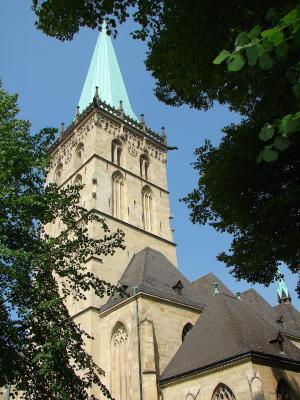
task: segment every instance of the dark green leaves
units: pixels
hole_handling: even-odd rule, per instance
[[[244,65],[245,64],[245,60],[243,56],[239,53],[233,53],[229,59],[228,66],[228,71],[231,72],[236,72],[240,70]]]
[[[260,68],[266,70],[271,69],[274,63],[274,61],[272,57],[267,53],[263,53],[259,58],[259,64]]]
[[[247,32],[241,32],[237,37],[236,39],[235,46],[236,47],[245,46],[248,42],[249,44],[249,38]]]
[[[267,162],[272,162],[277,160],[278,158],[278,152],[275,150],[271,148],[265,148],[262,153],[262,159]]]
[[[25,391],[27,400],[36,400],[89,399],[89,388],[94,384],[109,398],[109,393],[101,381],[101,371],[86,352],[84,340],[89,336],[72,321],[64,301],[71,295],[75,301],[84,297],[86,292],[92,290],[99,297],[112,292],[113,286],[87,270],[85,260],[96,253],[98,257],[114,254],[115,250],[123,247],[123,232],[117,231],[111,234],[103,219],[79,206],[80,187],[76,186],[68,186],[59,189],[56,184],[50,184],[45,187],[45,176],[51,161],[48,152],[49,144],[53,141],[55,130],[48,128],[36,134],[30,134],[30,122],[17,119],[18,109],[15,96],[9,96],[0,85],[0,284],[0,337],[6,341],[1,341],[0,364],[6,368],[0,368],[0,385],[14,383],[17,389]],[[91,222],[106,235],[103,240],[97,240],[90,236],[88,226]],[[45,229],[45,224],[52,227],[57,221],[61,222],[62,231],[50,236],[51,231]],[[83,372],[79,377],[78,371]]]
[[[266,141],[272,138],[274,134],[275,131],[274,128],[270,123],[266,123],[263,128],[262,128],[260,132],[259,137],[262,141]]]
[[[277,150],[282,151],[286,150],[289,146],[290,145],[290,141],[288,139],[279,136],[278,138],[277,136],[274,142],[274,145]]]
[[[261,45],[259,44],[255,44],[246,48],[246,53],[248,60],[248,65],[250,66],[254,66],[257,62],[258,59],[261,55],[263,51],[263,49]]]

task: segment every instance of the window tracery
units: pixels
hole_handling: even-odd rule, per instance
[[[84,146],[82,142],[80,142],[77,146],[75,150],[75,168],[78,168],[81,164],[82,166],[83,154],[84,150]]]
[[[112,215],[116,218],[123,219],[124,199],[124,181],[122,173],[118,171],[116,171],[112,176]]]
[[[120,142],[120,141],[115,139],[115,140],[112,141],[112,162],[118,165],[118,166],[122,166],[122,146]]]
[[[112,334],[111,341],[111,392],[114,398],[121,400],[129,400],[129,376],[128,343],[128,332],[124,324],[120,322],[118,322],[115,327]]]
[[[152,191],[149,186],[145,186],[142,191],[142,195],[143,213],[143,219],[144,229],[149,232],[153,232],[153,198]]]
[[[213,394],[212,399],[213,400],[236,400],[236,398],[233,393],[231,389],[226,385],[224,384],[219,384],[216,388]]]
[[[55,171],[55,183],[59,185],[61,183],[62,179],[62,175],[63,167],[62,163],[59,163],[56,168]]]
[[[143,153],[140,157],[140,176],[145,179],[148,180],[149,176],[149,166],[150,164],[148,156],[147,156],[144,154]]]

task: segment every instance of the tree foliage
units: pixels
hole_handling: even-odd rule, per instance
[[[104,17],[113,35],[117,23],[126,20],[131,14],[138,25],[137,30],[132,33],[134,37],[147,41],[148,49],[146,65],[157,81],[155,91],[159,99],[172,106],[187,104],[195,108],[207,110],[215,101],[228,105],[230,109],[242,115],[243,120],[240,124],[224,128],[224,137],[219,147],[213,147],[208,144],[197,150],[195,167],[199,173],[199,186],[184,199],[191,209],[192,221],[199,223],[212,223],[216,228],[234,234],[230,255],[221,254],[220,258],[229,266],[236,277],[267,284],[275,278],[278,264],[284,260],[293,272],[298,272],[299,258],[299,246],[295,238],[299,237],[299,147],[299,3],[295,0],[271,0],[246,2],[234,0],[224,4],[224,1],[192,0],[183,1],[166,0],[108,1],[96,0],[88,4],[84,1],[61,5],[56,0],[45,0],[40,2],[34,1],[34,10],[37,16],[37,26],[45,32],[60,39],[71,39],[81,26],[99,27]]]
[[[112,285],[96,277],[85,268],[84,260],[91,255],[113,255],[118,248],[123,248],[123,233],[119,231],[111,233],[104,220],[82,208],[78,204],[81,186],[71,186],[59,188],[54,184],[45,185],[45,175],[49,167],[51,159],[47,150],[54,137],[55,129],[47,128],[34,135],[30,135],[30,123],[17,118],[18,110],[16,103],[17,96],[8,94],[0,86],[0,288],[0,386],[13,383],[15,390],[24,391],[26,399],[56,399],[90,399],[87,392],[92,385],[96,385],[110,398],[109,392],[101,382],[102,371],[85,351],[84,340],[90,338],[70,317],[64,301],[70,294],[77,299],[86,297],[87,291],[92,290],[100,297],[114,289]],[[64,228],[61,233],[55,237],[50,237],[45,230],[45,225],[54,223],[58,218]],[[95,239],[89,235],[88,224],[94,220],[103,231],[103,239]]]

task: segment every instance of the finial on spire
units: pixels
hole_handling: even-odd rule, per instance
[[[278,267],[278,272],[279,272],[281,277],[279,278],[278,283],[277,290],[278,300],[279,304],[284,303],[290,303],[291,301],[291,297],[288,289],[285,282],[284,277],[279,268]]]
[[[217,294],[219,294],[219,283],[218,285],[217,281],[214,281],[213,285],[214,291],[214,295]]]
[[[98,103],[100,99],[99,92],[99,88],[97,85],[95,88],[95,94],[93,100],[94,103],[97,104],[98,104]]]
[[[146,132],[145,120],[144,119],[144,115],[142,112],[141,116],[140,121],[142,127],[142,131],[145,132]]]
[[[122,118],[123,120],[124,116],[123,102],[122,99],[119,103],[119,106],[120,118]]]
[[[60,136],[61,135],[63,134],[65,130],[64,125],[65,125],[63,121],[61,124]]]
[[[79,118],[80,114],[80,109],[78,104],[76,108],[75,118],[75,122],[77,122]]]
[[[162,127],[161,130],[162,130],[162,134],[163,144],[166,145],[167,145],[167,139],[165,127]]]

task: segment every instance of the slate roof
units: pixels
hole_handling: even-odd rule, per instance
[[[285,333],[292,336],[300,337],[300,314],[294,307],[291,303],[282,303],[274,307],[274,310],[276,314],[277,320],[281,318],[282,317],[282,321],[283,328]]]
[[[129,297],[140,292],[157,296],[162,298],[198,308],[203,309],[205,305],[204,298],[199,292],[162,253],[147,247],[135,255],[134,255],[119,281],[119,285],[127,287],[126,292]],[[100,308],[100,312],[108,309],[121,302],[125,298],[117,294],[111,296],[107,303]],[[183,285],[182,289],[177,290],[173,288],[179,280]]]
[[[213,286],[215,281],[218,285],[218,289],[220,293],[223,293],[234,296],[234,295],[224,283],[217,277],[212,273],[209,273],[204,276],[192,282],[193,287],[195,287],[204,299],[206,304],[207,303],[212,299],[214,295],[214,291]]]
[[[273,307],[254,289],[252,288],[244,292],[242,292],[240,296],[243,301],[257,313],[265,319],[271,324],[279,328],[281,326],[276,323],[278,318],[276,313]]]
[[[215,295],[210,303],[206,307],[193,328],[189,333],[184,341],[166,368],[161,377],[162,382],[200,370],[219,363],[225,360],[251,353],[280,357],[283,359],[292,359],[300,362],[300,350],[295,346],[286,338],[283,343],[284,353],[280,352],[278,343],[269,344],[269,341],[277,338],[279,332],[278,328],[268,322],[243,301],[229,295],[220,293]]]
[[[293,336],[300,337],[300,313],[289,303],[283,303],[273,307],[260,295],[253,288],[241,293],[242,300],[246,302],[254,311],[258,313],[270,323],[277,327],[282,333]]]

